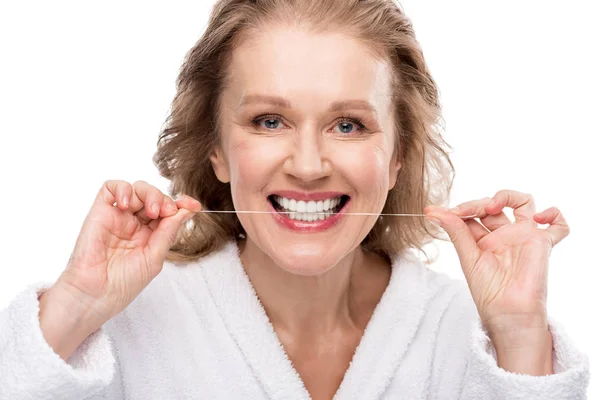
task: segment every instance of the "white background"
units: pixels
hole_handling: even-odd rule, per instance
[[[101,184],[108,179],[145,180],[166,191],[166,181],[159,177],[151,161],[157,138],[174,93],[176,76],[183,56],[204,31],[213,1],[194,0],[154,3],[107,1],[101,3],[24,1],[0,3],[0,133],[1,219],[0,309],[28,284],[40,280],[54,280],[66,264],[82,222]],[[600,333],[596,319],[599,302],[598,173],[600,66],[598,59],[600,28],[595,19],[599,14],[597,2],[580,0],[567,2],[517,1],[492,2],[404,0],[404,9],[411,18],[429,65],[442,93],[447,139],[455,149],[452,155],[457,171],[451,204],[493,195],[500,189],[513,189],[534,194],[539,210],[555,205],[563,211],[573,233],[553,250],[549,283],[549,314],[561,321],[576,344],[590,356],[592,374],[589,398],[599,398]],[[436,269],[461,278],[457,257],[450,244],[442,243]]]

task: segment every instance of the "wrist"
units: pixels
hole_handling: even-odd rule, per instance
[[[66,361],[74,351],[89,335],[97,330],[103,324],[94,323],[89,317],[89,305],[75,294],[60,286],[54,285],[39,296],[39,320],[40,328],[47,343],[62,359]]]
[[[553,343],[552,336],[549,330],[546,316],[528,316],[515,318],[500,318],[485,326],[496,352],[498,366],[510,372],[536,376],[548,375],[554,373],[552,360],[553,350]]]
[[[519,338],[521,344],[517,347],[502,347],[494,344],[498,366],[509,372],[524,374],[534,376],[540,376],[549,375],[554,373],[553,364],[553,345],[552,336],[548,330],[540,336],[529,336],[525,339]]]
[[[545,314],[523,314],[519,315],[502,316],[486,319],[483,323],[495,348],[505,351],[520,351],[540,344],[540,339],[545,339],[549,333],[547,317]]]

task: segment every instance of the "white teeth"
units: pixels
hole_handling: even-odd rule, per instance
[[[294,211],[302,213],[311,213],[322,212],[333,209],[341,203],[341,197],[317,201],[309,201],[290,199],[279,196],[275,196],[274,198],[277,203],[283,208],[289,211]]]
[[[310,213],[321,212],[333,209],[341,203],[341,197],[317,201],[309,201],[290,199],[278,196],[275,196],[275,201],[282,207],[290,211],[293,211],[305,213],[307,212]]]
[[[291,199],[279,196],[274,196],[275,201],[287,212],[290,219],[308,222],[313,222],[319,220],[323,220],[336,213],[333,211],[341,202],[341,197],[338,197],[324,200],[314,201],[308,201]]]
[[[333,215],[335,213],[329,212],[323,212],[319,213],[290,213],[290,219],[293,219],[301,221],[309,222],[313,222],[319,220],[323,220]]]
[[[296,211],[299,212],[303,213],[307,211],[306,206],[306,202],[301,200],[299,202],[298,200],[296,207]]]

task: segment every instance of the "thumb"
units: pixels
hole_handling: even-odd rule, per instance
[[[447,233],[456,250],[464,273],[469,276],[473,267],[481,255],[481,251],[478,246],[469,228],[463,219],[453,213],[439,207],[433,208],[426,215],[429,220],[444,229]]]
[[[157,266],[160,269],[168,251],[175,241],[178,232],[182,225],[194,216],[196,213],[184,208],[180,208],[175,215],[163,218],[148,240],[147,248],[152,259],[156,261],[156,262],[152,264]]]

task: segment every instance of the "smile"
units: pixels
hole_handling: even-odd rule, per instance
[[[325,231],[337,225],[341,219],[349,205],[350,197],[344,194],[331,192],[313,193],[307,194],[294,191],[285,191],[268,196],[268,200],[271,206],[274,211],[273,215],[278,223],[287,228],[297,232],[320,232]]]
[[[348,200],[348,196],[344,195],[316,201],[312,200],[308,201],[272,195],[268,197],[276,211],[290,219],[300,221],[311,222],[319,220],[326,220],[339,212]]]

